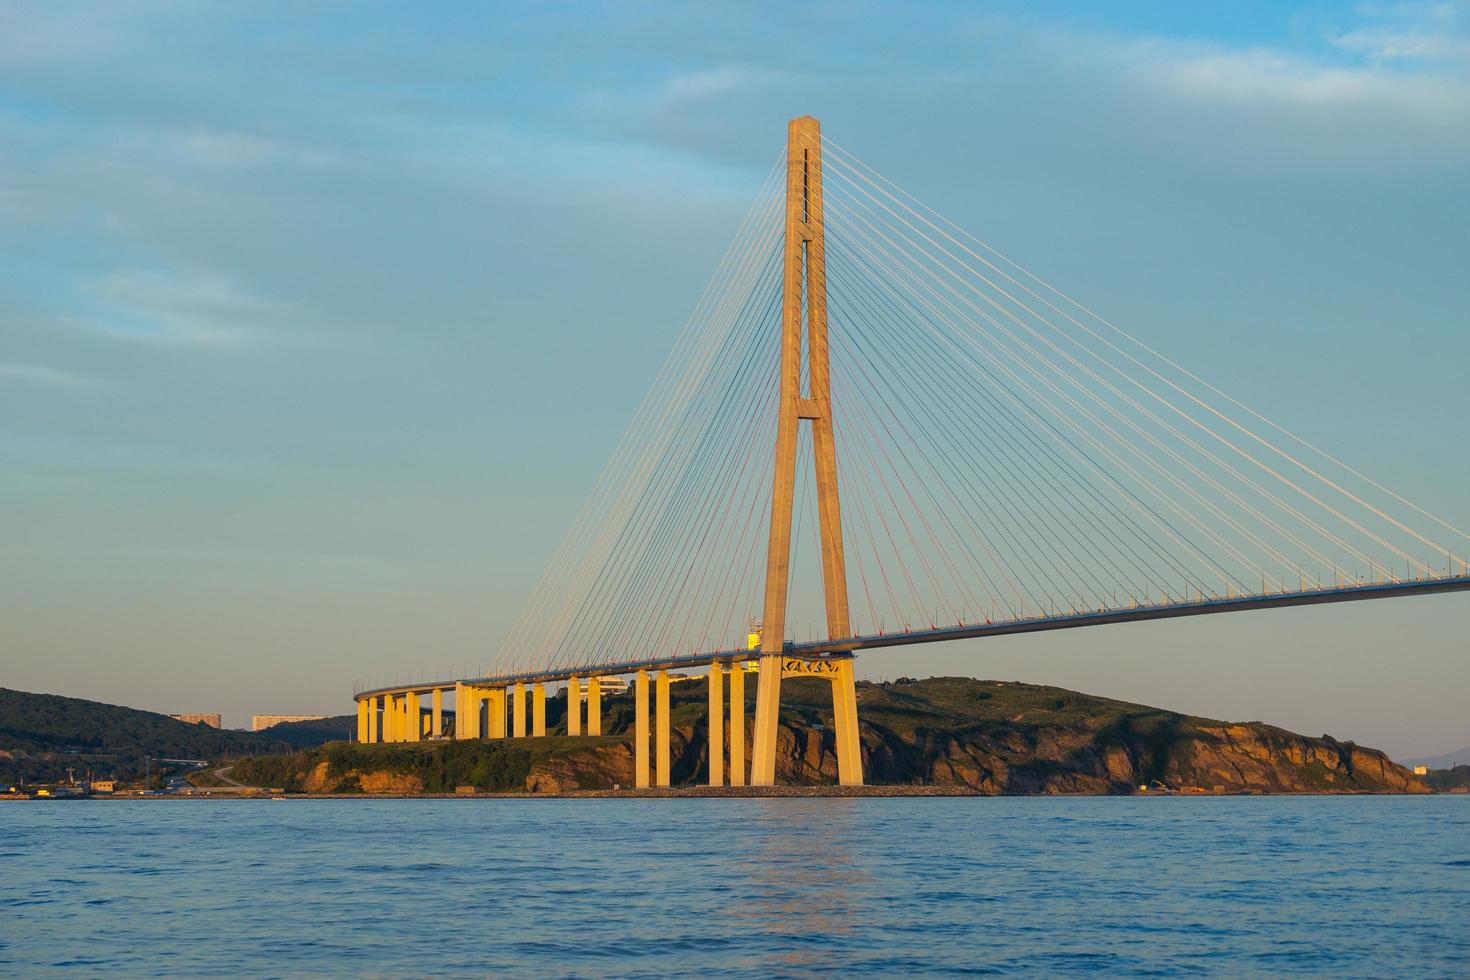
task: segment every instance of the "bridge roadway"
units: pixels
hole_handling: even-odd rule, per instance
[[[601,734],[600,680],[630,674],[635,676],[635,779],[638,786],[669,785],[669,670],[709,666],[709,703],[712,739],[723,743],[726,718],[725,682],[728,678],[729,784],[744,785],[745,700],[744,676],[760,655],[756,649],[734,649],[591,665],[388,686],[357,692],[359,742],[416,742],[426,738],[536,737],[545,735],[545,684],[567,682],[569,689],[568,735]],[[1323,604],[1470,590],[1470,574],[1462,574],[1179,601],[1161,602],[856,636],[844,639],[784,644],[782,676],[820,676],[839,683],[838,665],[860,651],[908,645],[1282,607]],[[649,687],[653,688],[656,719],[656,773],[649,773]],[[455,717],[452,734],[445,732],[444,693],[454,696]],[[710,785],[723,785],[724,752],[710,773]],[[431,697],[432,709],[419,711],[419,695]],[[526,696],[531,695],[528,727]]]
[[[1470,574],[1255,594],[1082,611],[864,635],[846,639],[785,643],[784,655],[795,659],[816,660],[873,649],[925,643],[1018,634],[1271,608],[1346,602],[1470,590]],[[549,683],[593,676],[619,676],[643,670],[679,669],[749,659],[758,653],[733,649],[583,666],[466,678],[459,682],[488,687],[502,687],[518,683]],[[426,693],[436,688],[453,687],[455,680],[383,687],[357,692],[355,699],[414,691]]]

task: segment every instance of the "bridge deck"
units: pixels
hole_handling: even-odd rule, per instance
[[[936,642],[1038,632],[1261,609],[1357,601],[1470,590],[1470,574],[1462,575],[1247,595],[1063,613],[1005,620],[856,636],[847,639],[785,644],[784,656],[806,659],[845,657],[864,650]],[[564,681],[572,677],[611,676],[643,670],[659,670],[706,666],[712,663],[754,659],[758,654],[743,649],[718,651],[571,668],[496,675],[391,686],[358,692],[356,698],[448,688],[458,683],[498,688],[516,683],[542,683]]]

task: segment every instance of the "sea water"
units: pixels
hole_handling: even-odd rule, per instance
[[[1431,797],[436,800],[67,801],[0,804],[0,975],[276,976],[721,975],[764,977],[815,973],[1470,976],[1470,796]]]

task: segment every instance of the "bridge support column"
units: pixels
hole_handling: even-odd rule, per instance
[[[514,684],[512,705],[513,723],[512,733],[515,738],[526,738],[527,725],[526,712],[526,695],[524,683],[518,681]]]
[[[754,721],[750,784],[754,786],[774,786],[775,772],[775,751],[778,734],[780,688],[783,658],[778,655],[763,655],[759,658],[757,695]]]
[[[545,688],[544,683],[539,682],[532,685],[532,728],[531,733],[532,737],[545,737],[546,733],[545,718]]]
[[[582,732],[582,692],[580,680],[576,675],[568,679],[566,688],[567,712],[566,727],[569,736],[580,736]]]
[[[376,743],[381,741],[381,723],[379,714],[380,700],[379,696],[366,699],[368,710],[367,714],[368,734],[366,741],[370,743]]]
[[[416,742],[420,741],[423,726],[419,694],[415,692],[408,692],[405,696],[405,741]]]
[[[588,679],[587,694],[587,716],[586,731],[589,736],[600,736],[602,731],[601,685],[598,677],[594,676]]]
[[[670,682],[666,670],[658,670],[655,686],[656,703],[655,720],[655,785],[666,788],[670,785],[671,754],[670,707]]]
[[[829,639],[851,635],[830,390],[821,141],[818,120],[808,116],[791,120],[788,127],[779,393],[770,525],[760,648],[761,653],[750,783],[761,786],[774,784],[780,695],[788,602],[796,460],[800,420],[811,424],[826,620]],[[803,393],[803,337],[809,361]]]
[[[440,738],[443,734],[442,701],[443,689],[435,688],[431,695],[431,720],[429,736],[434,739]]]
[[[467,731],[469,718],[467,690],[465,685],[457,681],[454,688],[454,701],[455,719],[453,735],[455,740],[464,740],[468,738]]]
[[[745,758],[745,699],[744,686],[745,674],[743,662],[737,661],[732,664],[729,680],[730,696],[729,711],[729,785],[733,787],[746,785]]]
[[[635,784],[636,788],[646,788],[650,785],[649,762],[649,682],[646,670],[639,670],[636,675],[635,686],[635,727],[633,748],[634,756]]]
[[[487,711],[487,726],[489,738],[505,738],[507,733],[506,725],[507,705],[507,688],[494,688],[484,693],[488,704]]]
[[[384,713],[385,726],[387,731],[384,741],[395,742],[399,740],[399,733],[400,723],[399,719],[400,711],[397,697],[390,695],[385,698]]]
[[[491,703],[492,690],[466,686],[465,701],[465,738],[478,740],[490,736],[491,729],[487,720],[482,717],[482,703]]]
[[[832,682],[832,689],[834,708],[834,723],[839,785],[850,786],[864,785],[856,701],[854,662],[850,659],[839,662],[837,673]]]
[[[357,716],[356,739],[358,743],[366,743],[368,740],[368,723],[367,719],[368,711],[368,703],[369,699],[362,698],[357,701]]]
[[[724,728],[723,667],[719,662],[711,663],[708,679],[708,715],[707,719],[708,739],[708,785],[714,787],[722,786],[724,782]]]

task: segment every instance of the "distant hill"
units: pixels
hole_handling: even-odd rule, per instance
[[[1431,768],[1424,780],[1438,792],[1463,792],[1470,791],[1470,763],[1449,768]]]
[[[983,794],[1132,793],[1142,785],[1183,792],[1322,793],[1355,792],[1429,792],[1426,783],[1376,750],[1328,737],[1311,738],[1258,722],[1228,723],[1046,686],[945,677],[858,686],[860,731],[867,783],[958,787]],[[374,745],[336,743],[319,749],[237,763],[232,776],[248,783],[317,792],[453,792],[456,786],[472,784],[486,790],[562,791],[632,785],[633,769],[629,732],[634,715],[631,696],[604,697],[604,737]],[[777,759],[778,783],[807,785],[836,781],[830,695],[824,682],[792,678],[784,682]],[[672,784],[704,784],[707,770],[706,692],[703,684],[679,684],[671,690]],[[547,701],[548,731],[564,733],[565,698]]]
[[[69,766],[81,777],[89,767],[96,774],[130,778],[142,772],[144,757],[214,759],[290,751],[295,745],[274,736],[224,731],[201,724],[186,724],[162,714],[88,700],[0,688],[0,784],[63,779]]]
[[[308,748],[318,746],[330,741],[347,740],[352,737],[356,727],[356,715],[345,715],[319,719],[294,722],[284,722],[251,734],[287,743],[294,748]]]
[[[1432,757],[1417,758],[1405,760],[1405,764],[1411,766],[1426,766],[1432,769],[1449,769],[1459,765],[1470,766],[1470,746],[1458,751]]]

